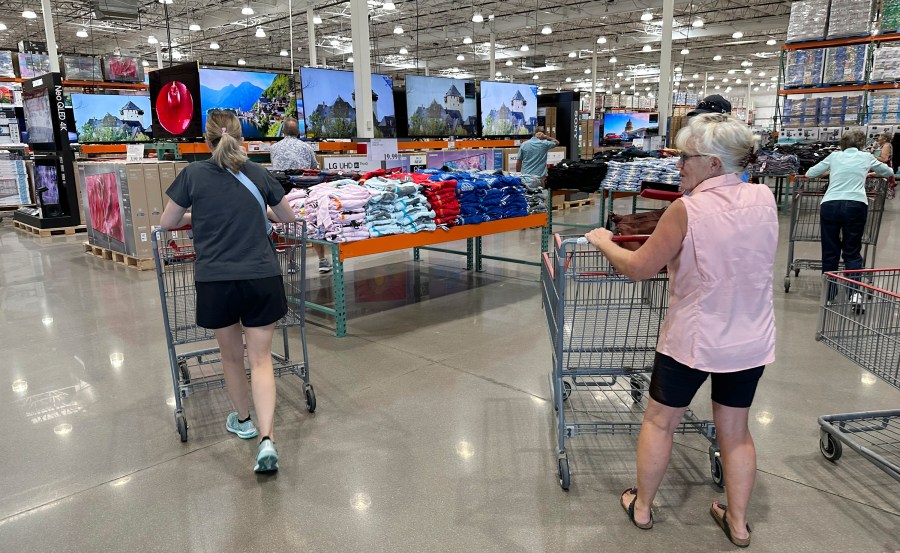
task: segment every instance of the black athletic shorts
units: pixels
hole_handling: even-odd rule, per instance
[[[649,393],[654,400],[664,405],[675,408],[688,407],[697,391],[709,375],[712,380],[711,398],[715,402],[728,407],[739,408],[748,408],[752,405],[758,382],[763,373],[765,366],[727,373],[711,373],[691,368],[666,355],[656,352]]]
[[[276,322],[287,313],[287,302],[282,277],[278,276],[256,279],[206,282],[196,282],[197,301],[196,306],[196,321],[198,326],[209,329],[217,329],[230,326],[239,322],[246,327],[262,327]]]

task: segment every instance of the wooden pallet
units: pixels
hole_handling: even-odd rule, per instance
[[[112,261],[118,264],[141,271],[152,270],[156,267],[153,259],[145,259],[135,257],[85,242],[83,244],[84,252],[99,258]]]
[[[56,235],[72,235],[79,233],[86,232],[86,226],[82,225],[71,227],[63,227],[42,229],[28,225],[19,221],[13,221],[15,228],[22,231],[42,237],[48,237]]]
[[[552,210],[557,211],[566,209],[583,207],[595,205],[595,200],[592,198],[587,198],[585,199],[569,201],[565,201],[560,204],[555,204]]]

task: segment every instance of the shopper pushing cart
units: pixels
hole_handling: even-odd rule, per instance
[[[184,244],[158,244],[157,255],[163,303],[169,325],[193,327],[199,336],[209,336],[202,329],[212,330],[218,346],[224,381],[234,409],[227,417],[225,428],[244,440],[260,437],[254,470],[258,472],[278,471],[278,455],[274,442],[274,418],[276,397],[272,345],[276,324],[290,313],[282,268],[292,263],[296,246],[287,246],[287,256],[279,256],[270,238],[271,219],[281,223],[293,223],[295,217],[282,188],[261,166],[249,161],[243,149],[240,120],[231,112],[214,110],[207,117],[206,140],[212,152],[212,159],[193,163],[180,173],[167,192],[170,199],[161,218],[161,227],[171,229],[188,225],[193,226],[193,252],[183,249]],[[187,428],[180,404],[182,390],[176,382],[192,378],[192,374],[179,374],[170,339],[170,359],[176,384],[176,423],[184,441]],[[256,422],[251,420],[244,360],[245,354],[249,362]],[[311,391],[306,376],[307,397]]]
[[[672,203],[647,242],[634,253],[616,245],[607,229],[596,229],[586,236],[620,274],[634,280],[651,279],[667,266],[669,275],[668,310],[660,329],[646,409],[638,443],[637,462],[637,485],[624,490],[619,501],[634,524],[644,530],[653,527],[651,506],[670,459],[674,433],[681,425],[688,407],[701,384],[711,375],[713,412],[723,466],[727,505],[714,501],[709,512],[734,545],[747,546],[750,542],[747,510],[755,480],[757,454],[748,427],[748,415],[764,366],[774,361],[775,326],[772,296],[773,268],[778,236],[777,205],[766,186],[743,183],[739,176],[755,158],[756,140],[745,123],[725,114],[697,115],[677,136],[676,143],[682,154],[679,164],[683,190],[692,194]]]

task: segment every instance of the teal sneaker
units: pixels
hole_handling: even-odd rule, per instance
[[[269,438],[265,438],[259,443],[258,450],[254,471],[257,473],[273,472],[278,470],[278,454],[273,442]]]
[[[228,416],[226,422],[226,430],[235,434],[244,439],[250,439],[258,436],[258,432],[254,424],[251,420],[241,423],[237,412],[231,412]]]

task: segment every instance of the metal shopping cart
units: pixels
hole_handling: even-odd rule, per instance
[[[195,255],[188,227],[169,232],[158,230],[152,236],[155,262],[162,308],[168,354],[175,396],[175,423],[182,442],[187,441],[188,426],[183,407],[183,399],[196,392],[225,387],[219,352],[213,331],[198,326],[195,321],[196,292],[194,278],[194,265]],[[303,381],[307,409],[311,414],[316,408],[315,392],[309,381],[308,360],[305,332],[305,317],[304,302],[306,262],[306,223],[297,222],[278,226],[280,230],[274,236],[289,308],[287,314],[275,325],[282,335],[282,351],[272,353],[275,376],[298,375]],[[303,360],[291,359],[287,329],[292,327],[299,327]],[[183,346],[195,345],[194,350]]]
[[[668,276],[664,273],[643,281],[633,281],[617,272],[601,252],[588,245],[583,238],[564,239],[556,233],[551,253],[543,253],[542,272],[542,296],[553,352],[552,390],[557,417],[558,448],[557,452],[559,483],[566,491],[570,484],[570,472],[565,440],[581,435],[638,434],[642,420],[641,404],[647,395],[659,330],[668,308]],[[698,433],[710,441],[709,454],[713,481],[721,487],[724,477],[713,421],[699,420],[689,409],[676,432],[684,434]],[[635,237],[614,237],[617,242],[633,241]]]
[[[900,389],[900,268],[824,273],[825,285],[822,315],[816,339],[824,343],[895,388]],[[820,417],[820,450],[827,460],[834,462],[841,458],[845,444],[900,482],[900,409],[828,415]],[[827,300],[829,287],[837,293],[831,301]]]
[[[791,271],[796,278],[801,270],[822,271],[821,256],[814,259],[795,259],[795,243],[800,242],[810,242],[821,243],[820,205],[828,184],[828,178],[803,178],[799,177],[792,200],[787,265],[783,288],[787,294],[791,286]],[[874,266],[876,247],[885,205],[885,200],[888,189],[888,179],[874,177],[866,180],[866,189],[869,202],[868,216],[862,240],[863,250],[863,257],[869,268]],[[869,252],[870,245],[872,252],[870,257]]]

